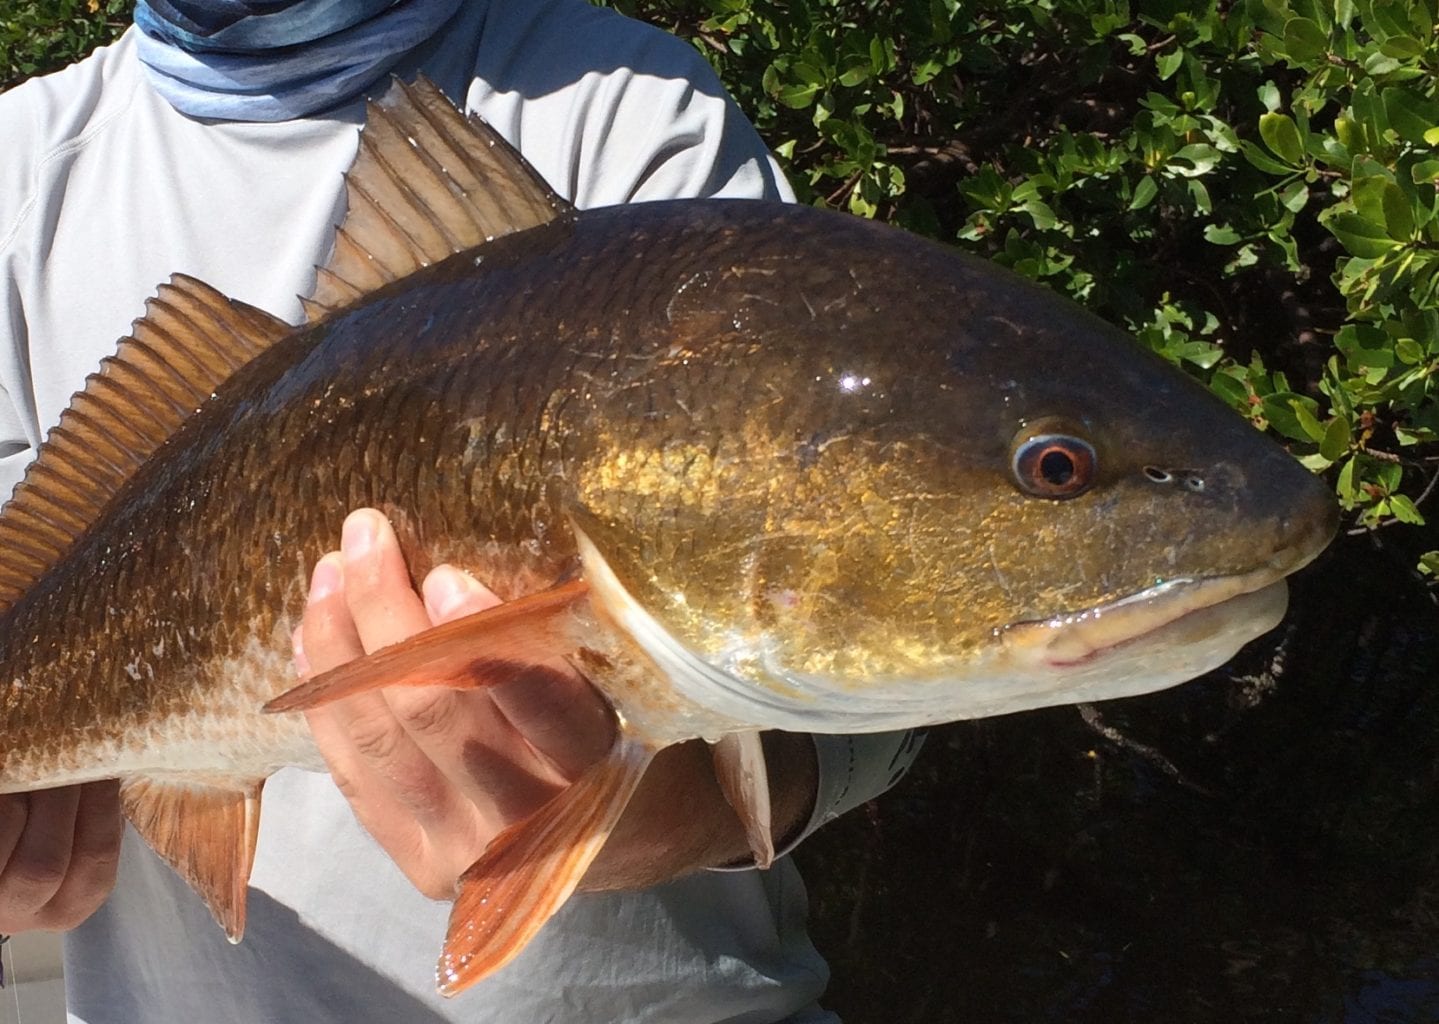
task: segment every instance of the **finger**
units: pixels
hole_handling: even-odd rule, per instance
[[[336,784],[353,805],[358,818],[387,849],[417,849],[423,845],[422,828],[415,813],[399,815],[392,813],[397,800],[390,774],[417,775],[425,772],[425,760],[392,716],[381,693],[359,695],[306,713],[312,734]],[[310,593],[300,629],[305,658],[314,672],[322,672],[366,653],[344,595],[347,583],[343,555],[330,552],[318,562],[312,576]],[[412,810],[433,815],[434,808],[419,800]]]
[[[37,926],[53,930],[65,930],[77,926],[99,908],[114,887],[119,862],[123,825],[119,802],[119,784],[114,779],[80,785],[74,834],[68,867],[63,882],[38,915]]]
[[[26,822],[12,853],[0,875],[0,922],[33,921],[36,915],[56,894],[65,878],[71,856],[80,794],[79,787],[71,786],[57,789],[37,791],[27,794]]]
[[[0,794],[0,867],[7,864],[22,835],[28,815],[29,798],[26,793]],[[0,934],[5,930],[0,927]]]
[[[389,523],[382,514],[373,509],[362,509],[350,514],[344,523],[341,549],[344,557],[345,599],[365,651],[373,652],[407,638],[430,627],[431,622],[419,597],[414,591],[399,543]]]
[[[452,565],[443,564],[434,568],[422,583],[422,595],[427,613],[434,624],[446,622],[500,605],[500,598],[473,577]]]

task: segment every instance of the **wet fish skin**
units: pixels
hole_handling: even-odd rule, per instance
[[[139,741],[156,770],[173,770],[161,722],[232,717],[270,735],[198,742],[208,772],[253,771],[267,744],[292,759],[305,739],[278,719],[258,727],[246,712],[284,687],[289,634],[302,606],[306,566],[333,545],[340,511],[370,504],[392,512],[417,575],[440,560],[470,567],[510,599],[579,570],[571,517],[578,518],[636,597],[701,652],[719,621],[781,647],[802,668],[852,680],[912,670],[926,659],[960,659],[1007,622],[1090,607],[1160,578],[1237,572],[1333,526],[1333,499],[1307,472],[1192,383],[1075,307],[988,265],[863,221],[794,208],[719,201],[657,204],[585,213],[496,242],[383,289],[353,309],[283,340],[237,373],[130,483],[105,517],[0,623],[0,663],[12,680],[5,697],[4,785],[12,788],[115,773],[114,753]],[[1100,480],[1085,496],[1062,502],[1030,497],[1014,487],[1008,466],[1014,433],[1039,416],[1086,431],[1100,451]],[[1202,494],[1145,480],[1144,466],[1191,469],[1208,481]],[[43,762],[92,765],[45,774]]]

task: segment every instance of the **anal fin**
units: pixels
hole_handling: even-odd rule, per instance
[[[263,707],[267,714],[304,710],[381,687],[438,685],[473,689],[514,677],[513,665],[535,665],[574,651],[576,644],[569,626],[574,609],[587,599],[588,587],[579,579],[432,628],[315,677],[274,698]]]
[[[724,796],[741,821],[757,868],[770,868],[775,858],[769,781],[760,732],[729,733],[712,745],[712,754],[717,778]]]
[[[498,969],[515,957],[569,898],[610,835],[656,751],[622,734],[608,756],[528,819],[502,832],[461,878],[437,972],[437,984],[443,995],[454,996]]]
[[[209,784],[138,776],[126,780],[120,789],[123,813],[150,846],[200,895],[232,943],[239,941],[245,929],[247,888],[257,841],[262,780],[221,780]]]

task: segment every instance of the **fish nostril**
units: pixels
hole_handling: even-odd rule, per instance
[[[1163,484],[1172,483],[1173,477],[1171,473],[1158,467],[1152,466],[1146,466],[1143,470],[1146,477],[1153,482]]]
[[[1182,476],[1182,481],[1184,488],[1192,493],[1202,493],[1205,489],[1205,481],[1203,477],[1198,474],[1192,473],[1187,473]]]

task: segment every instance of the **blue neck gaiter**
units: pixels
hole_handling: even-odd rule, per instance
[[[155,89],[178,111],[193,117],[273,122],[306,116],[359,96],[411,52],[436,34],[460,7],[464,0],[140,0],[135,11],[139,56]]]

